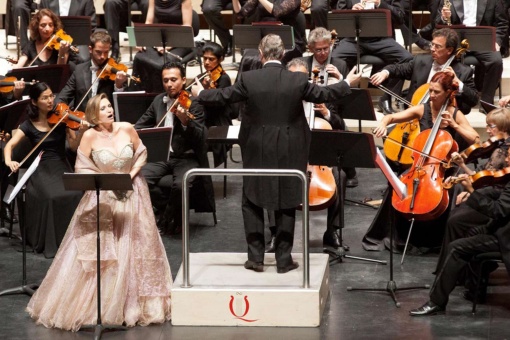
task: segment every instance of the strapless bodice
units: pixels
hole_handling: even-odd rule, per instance
[[[134,153],[133,146],[132,142],[124,146],[121,150],[118,155],[109,149],[101,149],[92,151],[92,158],[97,167],[104,173],[127,173],[131,170],[131,166]]]

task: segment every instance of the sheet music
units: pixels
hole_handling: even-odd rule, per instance
[[[399,178],[395,174],[386,161],[380,150],[376,148],[377,153],[376,156],[376,162],[383,173],[389,182],[393,189],[397,194],[401,200],[405,199],[407,196],[407,189],[405,184],[401,182]]]
[[[8,204],[10,204],[15,197],[28,180],[33,173],[34,173],[38,166],[42,157],[43,152],[42,150],[27,170],[26,172],[21,179],[18,180],[18,182],[7,199],[6,201],[4,198],[4,202]]]
[[[227,134],[227,139],[238,139],[240,129],[240,125],[231,125],[233,126],[229,126]]]

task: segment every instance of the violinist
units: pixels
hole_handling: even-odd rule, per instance
[[[18,100],[22,98],[23,93],[25,89],[25,82],[22,78],[21,80],[15,80],[11,91],[9,88],[7,93],[3,91],[2,92],[0,88],[0,107],[8,104],[16,100]]]
[[[430,50],[431,54],[418,54],[408,61],[401,63],[388,65],[381,71],[371,76],[371,82],[376,86],[380,85],[389,78],[402,79],[411,80],[406,99],[411,102],[416,90],[422,85],[427,84],[435,73],[441,70],[452,73],[455,77],[455,82],[459,85],[459,90],[455,97],[459,109],[465,114],[469,114],[471,108],[478,103],[478,95],[473,78],[473,69],[452,57],[455,53],[459,45],[459,38],[457,34],[454,30],[447,28],[443,28],[434,31]],[[451,64],[446,68],[447,62],[452,59]],[[422,98],[417,98],[416,105],[420,100]]]
[[[141,170],[149,186],[152,203],[156,209],[159,216],[158,227],[161,233],[173,234],[180,233],[182,228],[182,178],[185,172],[192,168],[203,167],[209,167],[206,153],[207,149],[205,144],[206,132],[204,124],[205,119],[203,107],[192,99],[190,107],[183,107],[180,98],[185,90],[186,79],[183,65],[175,62],[170,62],[164,65],[161,73],[162,81],[165,92],[155,97],[149,108],[135,124],[135,129],[150,128],[158,126],[172,127],[171,149],[168,161],[164,162],[148,163]],[[201,197],[210,204],[214,204],[214,197]],[[189,182],[190,186],[197,185],[197,176]],[[206,184],[212,189],[212,183],[209,176]],[[177,108],[172,112],[167,112],[172,107]],[[193,119],[187,114],[188,110]],[[176,100],[179,104],[173,105]]]
[[[111,37],[105,31],[97,31],[91,34],[90,39],[89,51],[91,59],[90,61],[77,65],[69,80],[57,97],[57,102],[63,102],[77,110],[84,111],[88,100],[97,94],[106,93],[111,103],[113,101],[113,92],[123,92],[126,86],[128,77],[126,73],[122,71],[117,72],[112,78],[110,72],[103,70],[109,61],[109,56],[111,45]],[[80,107],[75,107],[80,103]]]
[[[500,252],[508,272],[510,267],[510,225],[508,217],[510,213],[510,181],[506,183],[503,189],[490,187],[474,190],[469,180],[463,180],[461,183],[470,194],[465,203],[474,213],[482,217],[474,228],[469,229],[465,236],[450,243],[445,251],[446,255],[444,262],[438,268],[434,282],[431,287],[429,301],[420,307],[410,311],[410,316],[423,316],[432,315],[444,312],[447,304],[449,295],[455,288],[458,280],[465,271],[469,275],[466,284],[468,290],[464,292],[464,299],[473,300],[476,287],[473,283],[478,279],[474,276],[477,271],[468,268],[479,264],[472,261],[477,254],[492,252]],[[489,273],[497,267],[497,262],[495,267],[485,266],[489,269],[482,273],[482,286],[479,292],[478,302],[485,301]],[[456,222],[457,214],[449,217],[449,224]],[[470,222],[467,218],[457,221],[461,223]],[[510,164],[510,149],[507,158],[507,163]],[[465,174],[460,176],[468,177]]]
[[[63,124],[59,125],[46,137],[51,128],[48,120],[54,106],[54,94],[46,83],[40,82],[30,87],[29,94],[31,101],[28,110],[28,119],[22,123],[5,147],[4,151],[5,163],[15,173],[20,167],[20,163],[13,159],[13,151],[23,138],[27,137],[31,144],[35,147],[45,136],[46,138],[33,154],[37,155],[39,151],[44,151],[39,165],[28,181],[26,193],[26,210],[27,241],[37,253],[44,253],[45,257],[50,258],[54,256],[66,231],[73,213],[81,197],[81,193],[73,191],[66,191],[62,181],[62,173],[73,171],[66,159],[65,152],[66,140],[72,150],[76,151],[83,133],[89,126],[85,121],[81,124],[78,133],[68,128]]]
[[[30,37],[30,41],[23,50],[22,54],[14,68],[26,67],[30,61],[32,65],[66,64],[70,57],[70,43],[65,40],[60,41],[58,49],[51,47],[51,42],[54,41],[54,34],[63,28],[62,23],[58,16],[48,9],[43,9],[34,14],[29,24]]]

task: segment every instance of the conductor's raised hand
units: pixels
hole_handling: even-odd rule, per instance
[[[359,83],[361,79],[361,72],[357,72],[357,66],[353,67],[347,76],[346,79],[349,83],[351,87],[357,86]]]

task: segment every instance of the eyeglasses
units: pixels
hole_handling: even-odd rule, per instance
[[[55,94],[51,94],[51,95],[46,96],[42,96],[41,95],[40,100],[45,101],[50,100],[48,99],[53,99],[57,96]]]
[[[430,48],[439,49],[443,48],[444,46],[437,44],[431,42],[429,45]]]
[[[498,127],[494,124],[487,124],[486,127],[488,129],[494,129]]]

